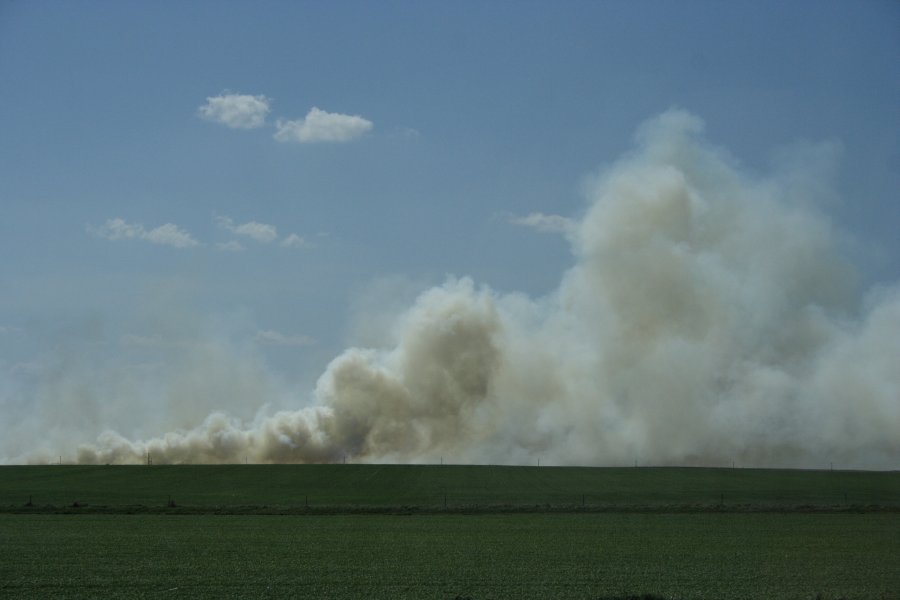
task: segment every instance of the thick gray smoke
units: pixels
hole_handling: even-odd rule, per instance
[[[397,321],[382,348],[350,348],[332,361],[314,389],[317,406],[259,417],[250,423],[215,413],[197,427],[138,442],[110,432],[77,451],[80,463],[142,462],[149,452],[155,462],[311,462],[347,460],[432,462],[443,456],[458,462],[530,463],[537,457],[558,464],[738,464],[746,466],[809,466],[900,467],[900,289],[896,285],[858,294],[852,269],[839,257],[834,230],[815,204],[828,187],[795,165],[768,178],[749,177],[701,138],[702,122],[686,112],[669,111],[639,129],[636,149],[594,181],[585,214],[564,228],[576,260],[553,293],[538,300],[520,294],[500,294],[461,278],[424,292]]]

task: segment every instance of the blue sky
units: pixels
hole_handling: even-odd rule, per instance
[[[672,107],[684,108],[705,121],[706,136],[751,176],[772,172],[784,148],[821,143],[836,194],[822,205],[842,233],[842,247],[858,270],[864,288],[900,278],[900,110],[900,9],[895,2],[8,2],[0,3],[0,362],[5,405],[24,407],[42,374],[72,362],[142,364],[159,360],[166,344],[209,338],[244,347],[293,388],[300,405],[329,360],[350,344],[366,344],[379,314],[395,310],[448,275],[468,276],[497,290],[539,297],[554,290],[572,259],[567,240],[515,222],[531,213],[576,217],[585,212],[585,181],[631,150],[638,125]],[[300,128],[314,108],[324,112],[338,141],[278,134],[290,121]],[[205,107],[245,96],[264,105],[239,110],[245,128]]]

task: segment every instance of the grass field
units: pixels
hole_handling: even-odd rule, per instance
[[[74,466],[0,467],[0,598],[430,598],[453,599],[555,598],[608,599],[650,594],[655,598],[824,598],[900,599],[900,473],[710,469],[610,469],[376,465],[242,466]]]
[[[113,509],[124,506],[165,507],[170,499],[180,507],[203,509],[219,507],[387,507],[453,508],[468,507],[559,507],[632,508],[719,507],[771,509],[805,506],[824,507],[874,506],[900,508],[900,472],[764,470],[750,469],[505,467],[488,466],[316,465],[186,465],[174,466],[0,466],[0,512],[20,508],[31,499],[34,509],[50,506],[65,507],[75,504]]]
[[[599,598],[651,593],[664,598],[852,598],[896,598],[900,585],[900,522],[894,514],[615,514],[468,515],[194,516],[150,515],[0,515],[0,597],[21,598],[443,598]]]

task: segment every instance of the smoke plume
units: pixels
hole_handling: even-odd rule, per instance
[[[820,178],[810,176],[796,159],[767,177],[747,175],[730,156],[703,140],[701,120],[674,109],[640,127],[635,149],[593,180],[584,212],[564,230],[575,260],[552,294],[536,299],[520,294],[502,294],[462,277],[422,293],[396,320],[381,347],[348,349],[331,362],[316,384],[314,406],[242,420],[215,412],[199,425],[138,442],[109,431],[78,450],[77,461],[87,463],[155,462],[325,462],[342,460],[436,462],[440,456],[457,462],[530,463],[538,456],[546,463],[607,465],[640,464],[795,466],[900,467],[900,293],[897,285],[859,293],[853,269],[840,255],[837,233],[817,205],[817,197],[833,195]]]

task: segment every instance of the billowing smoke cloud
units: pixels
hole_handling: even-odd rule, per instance
[[[552,294],[538,300],[519,294],[500,294],[462,277],[425,292],[399,317],[381,348],[350,348],[331,362],[315,388],[316,405],[242,421],[217,412],[197,427],[138,442],[110,432],[77,451],[80,462],[141,462],[149,452],[155,462],[307,462],[350,460],[431,462],[442,456],[461,462],[524,463],[539,457],[560,464],[738,464],[746,466],[811,466],[900,467],[900,288],[893,285],[859,295],[852,268],[840,258],[831,224],[814,204],[823,182],[786,169],[769,178],[748,177],[729,157],[702,140],[702,122],[686,112],[670,111],[640,127],[636,150],[609,168],[592,184],[585,213],[564,231],[573,248],[574,264]]]

